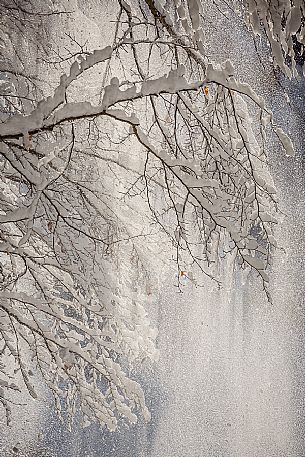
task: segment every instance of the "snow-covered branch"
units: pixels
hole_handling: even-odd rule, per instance
[[[264,0],[245,0],[244,3],[247,15],[246,18],[252,28],[254,33],[260,35],[263,29],[267,35],[275,65],[279,66],[283,73],[289,77],[298,75],[297,64],[302,65],[305,76],[304,56],[305,36],[305,5],[303,0],[286,0],[279,2],[275,2]]]

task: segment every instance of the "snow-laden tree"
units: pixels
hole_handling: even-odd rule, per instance
[[[216,63],[205,55],[204,14],[200,1],[119,0],[112,5],[115,20],[112,34],[103,48],[90,49],[73,36],[68,37],[69,47],[43,46],[42,34],[48,32],[47,21],[73,14],[73,9],[46,4],[8,0],[2,6],[8,19],[2,19],[3,39],[1,62],[2,103],[0,131],[1,175],[1,271],[0,334],[1,354],[0,397],[9,423],[11,394],[25,384],[30,394],[36,396],[31,377],[37,370],[53,392],[58,410],[71,421],[79,404],[85,423],[96,421],[113,431],[122,417],[134,423],[138,412],[149,418],[141,386],[128,375],[129,367],[142,360],[155,357],[155,330],[151,328],[145,309],[148,277],[143,266],[143,249],[148,233],[131,218],[138,204],[145,205],[154,236],[166,237],[172,242],[177,264],[178,287],[183,276],[195,281],[201,274],[220,284],[217,267],[219,260],[229,252],[235,255],[237,268],[250,268],[260,277],[262,286],[268,295],[268,270],[272,250],[276,245],[273,230],[277,208],[275,191],[269,179],[266,157],[267,135],[275,133],[288,155],[294,154],[290,140],[274,121],[262,98],[248,85],[237,80],[231,62]],[[42,71],[61,75],[55,85],[46,86],[49,77],[41,78]],[[40,71],[33,75],[33,46],[40,59]],[[23,28],[24,41],[20,45],[16,25]],[[14,33],[8,33],[7,28],[15,20]],[[137,275],[129,269],[130,261],[136,265]]]

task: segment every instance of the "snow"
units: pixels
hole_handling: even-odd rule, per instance
[[[294,148],[291,140],[287,135],[281,128],[277,127],[276,129],[275,127],[275,132],[279,139],[285,151],[287,156],[294,156],[295,154]]]

